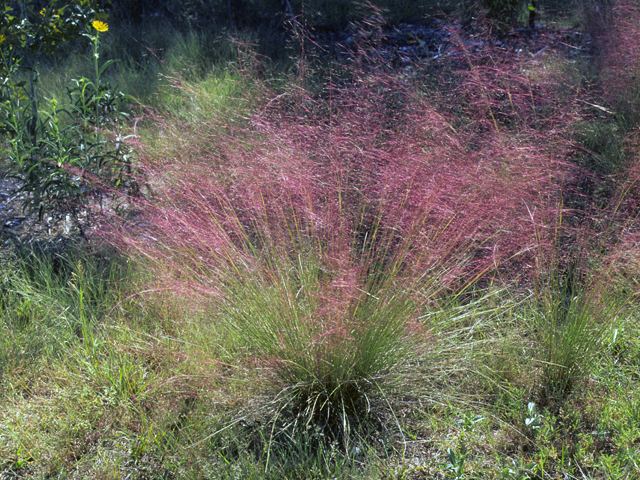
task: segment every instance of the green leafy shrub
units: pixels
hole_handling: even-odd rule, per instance
[[[55,2],[36,13],[9,7],[5,11],[6,31],[0,46],[2,76],[0,115],[0,130],[6,135],[2,151],[8,160],[12,175],[20,179],[21,185],[17,193],[25,193],[24,207],[37,212],[41,221],[46,211],[55,215],[68,214],[81,228],[80,215],[84,206],[106,188],[135,188],[135,184],[127,179],[131,169],[130,152],[121,136],[115,135],[115,142],[102,129],[118,124],[126,117],[120,107],[127,96],[101,79],[102,74],[114,61],[99,63],[99,36],[108,30],[107,24],[97,19],[95,10],[77,3],[55,8]],[[60,42],[70,41],[82,37],[89,38],[92,47],[91,58],[94,69],[93,81],[83,77],[72,81],[73,86],[68,89],[69,104],[60,106],[56,100],[47,101],[44,109],[38,88],[38,62],[41,55],[53,53]]]

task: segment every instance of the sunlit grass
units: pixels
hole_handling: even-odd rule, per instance
[[[358,84],[307,85],[304,81],[271,74],[250,52],[229,70],[223,63],[238,59],[227,44],[196,33],[185,35],[159,30],[152,34],[158,51],[142,49],[118,65],[113,81],[156,109],[136,124],[138,154],[150,185],[149,195],[120,231],[104,233],[120,250],[75,247],[52,251],[25,248],[0,269],[0,476],[79,478],[443,478],[638,478],[640,332],[636,326],[637,258],[633,144],[608,116],[572,122],[581,112],[576,92],[585,86],[578,66],[573,70],[560,61],[530,62],[524,71],[482,69],[456,93],[471,103],[455,106],[471,121],[460,122],[438,96],[417,98],[412,86],[366,72],[354,76]],[[614,212],[617,220],[592,226],[561,204],[569,195],[593,205],[576,177],[586,182],[626,171],[624,182],[611,177],[593,220]],[[54,66],[41,77],[48,96],[65,96],[65,80]],[[588,150],[564,163],[568,138]],[[571,270],[566,252],[582,250],[584,261]],[[68,74],[83,65],[70,60],[63,67]]]

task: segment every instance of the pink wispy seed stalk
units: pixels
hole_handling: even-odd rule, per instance
[[[373,261],[390,268],[396,258],[403,271],[416,275],[439,268],[451,272],[439,280],[445,284],[493,265],[503,266],[534,246],[536,237],[530,214],[532,210],[542,224],[553,216],[563,165],[542,151],[534,134],[520,138],[495,133],[486,135],[472,148],[465,146],[462,136],[434,107],[412,97],[386,77],[371,86],[343,88],[332,100],[333,114],[293,116],[283,96],[272,98],[240,128],[225,123],[223,118],[212,118],[209,125],[178,131],[168,124],[161,126],[168,138],[181,138],[181,150],[172,150],[167,162],[155,151],[148,167],[158,191],[155,200],[142,205],[148,216],[146,238],[158,238],[158,244],[129,237],[127,241],[151,258],[156,258],[167,272],[177,269],[185,277],[202,284],[198,291],[213,283],[210,279],[242,264],[257,270],[268,268],[269,258],[289,258],[311,249],[331,273],[332,282],[344,291],[363,281]],[[389,91],[403,98],[386,98]]]
[[[614,9],[602,41],[603,45],[601,72],[606,104],[609,114],[614,113],[632,128],[627,128],[625,139],[626,159],[623,171],[616,175],[616,194],[611,200],[610,209],[612,213],[608,219],[608,224],[612,230],[615,243],[604,260],[611,266],[609,272],[612,277],[625,282],[625,288],[635,289],[635,297],[640,293],[635,280],[640,272],[638,248],[640,238],[638,220],[640,213],[640,132],[637,127],[640,114],[640,52],[640,5],[636,2],[618,2]]]

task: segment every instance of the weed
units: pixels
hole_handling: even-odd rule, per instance
[[[36,58],[29,48],[18,41],[0,42],[0,46],[6,77],[2,90],[3,103],[0,107],[0,127],[10,138],[2,151],[9,161],[12,175],[20,179],[21,185],[15,194],[25,194],[24,206],[38,213],[39,219],[43,220],[45,212],[70,216],[84,234],[80,218],[82,209],[90,200],[89,190],[95,194],[103,191],[104,184],[123,190],[136,189],[131,180],[130,150],[124,145],[126,138],[118,135],[113,145],[99,130],[111,121],[120,119],[123,114],[118,105],[126,96],[100,79],[102,74],[115,61],[99,62],[99,35],[109,29],[105,23],[95,19],[89,28],[96,31],[81,33],[90,39],[93,48],[92,61],[94,68],[93,82],[84,77],[74,80],[75,87],[68,89],[70,103],[62,107],[55,98],[49,101],[49,109],[42,109],[36,85],[38,75],[35,64]],[[39,20],[11,24],[12,39],[35,36]],[[74,23],[87,22],[91,12],[82,10],[73,19]],[[17,73],[26,67],[30,82],[18,82]],[[57,21],[44,29],[56,38]],[[61,112],[71,117],[67,123],[62,121]],[[60,20],[64,7],[55,16]],[[50,50],[57,42],[51,40]]]
[[[541,427],[543,417],[540,413],[536,411],[536,406],[534,402],[529,402],[527,406],[528,415],[525,421],[525,425],[533,430],[537,430]]]
[[[517,461],[512,459],[508,461],[506,459],[501,460],[500,480],[530,480],[534,474],[533,469],[534,465],[533,463],[523,464],[522,462],[518,463]]]
[[[449,448],[447,450],[448,464],[443,464],[446,471],[446,476],[452,478],[456,480],[463,480],[467,478],[464,469],[464,462],[468,454],[464,448],[457,454],[453,449]]]

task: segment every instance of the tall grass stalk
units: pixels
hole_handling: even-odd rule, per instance
[[[63,353],[67,346],[81,340],[85,349],[92,350],[96,339],[94,332],[97,320],[104,317],[117,301],[119,288],[128,274],[124,265],[109,252],[94,252],[90,254],[81,252],[79,247],[67,246],[68,252],[36,247],[3,262],[2,309],[2,321],[4,328],[13,333],[9,337],[16,341],[22,340],[25,345],[5,344],[6,352],[21,352],[16,359],[4,358],[8,372],[11,364],[15,365],[23,360],[38,363],[41,358],[55,358]]]
[[[621,322],[620,316],[624,302],[607,291],[608,286],[597,284],[572,288],[562,285],[563,281],[556,281],[544,295],[540,311],[533,312],[535,335],[541,349],[539,358],[542,365],[542,396],[549,400],[554,400],[565,396],[572,391],[578,381],[588,377],[593,370],[594,365],[606,347],[606,340],[617,322]]]
[[[542,396],[545,401],[560,401],[569,394],[580,380],[588,377],[606,346],[605,342],[612,328],[623,322],[622,318],[630,297],[629,293],[621,292],[612,280],[611,270],[614,266],[610,259],[603,258],[597,272],[590,271],[583,253],[581,240],[574,240],[573,253],[561,253],[560,244],[567,239],[569,227],[564,225],[561,214],[555,226],[555,236],[556,251],[550,255],[539,255],[537,262],[537,273],[534,285],[535,306],[531,313],[533,330],[542,371]]]

